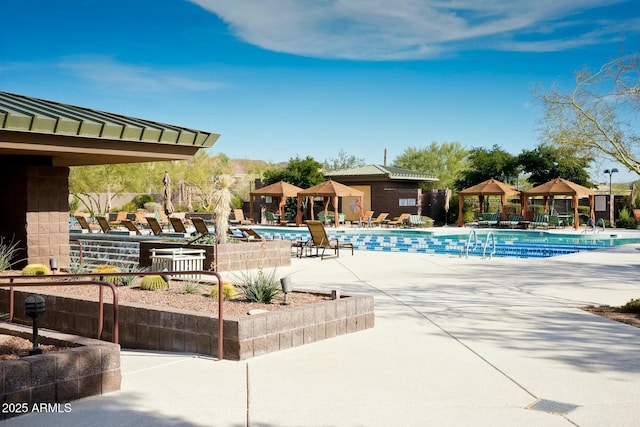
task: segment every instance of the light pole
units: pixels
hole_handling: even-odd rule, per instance
[[[614,202],[612,194],[612,174],[618,172],[618,168],[611,168],[613,169],[608,169],[604,170],[604,174],[609,174],[609,212],[610,226],[614,226]]]

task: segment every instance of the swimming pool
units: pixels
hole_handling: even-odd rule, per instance
[[[449,230],[443,228],[426,230],[421,229],[338,229],[326,228],[330,238],[338,237],[340,241],[352,243],[357,250],[424,253],[429,254],[444,254],[462,256],[487,256],[525,258],[544,258],[640,242],[640,233],[612,230],[582,233],[569,233],[523,230],[501,230],[453,228]],[[259,227],[259,233],[268,239],[307,240],[310,236],[306,228]]]

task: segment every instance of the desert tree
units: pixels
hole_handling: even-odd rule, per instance
[[[635,173],[640,174],[640,135],[638,131],[638,115],[640,107],[640,52],[630,55],[624,55],[603,65],[597,70],[583,69],[575,72],[575,84],[572,90],[552,89],[545,92],[539,90],[536,95],[542,102],[544,107],[543,134],[544,139],[559,146],[570,147],[581,150],[593,157],[602,157],[619,162]]]

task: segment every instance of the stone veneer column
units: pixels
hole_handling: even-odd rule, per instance
[[[13,267],[19,268],[29,263],[39,263],[48,265],[51,258],[57,258],[60,266],[70,266],[69,233],[69,217],[68,188],[69,168],[27,164],[28,160],[18,161],[11,161],[11,157],[0,160],[0,236],[4,237],[6,243],[12,240],[20,242],[21,251],[18,258],[25,259]]]

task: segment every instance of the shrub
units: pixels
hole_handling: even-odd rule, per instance
[[[227,282],[223,282],[223,298],[226,300],[231,300],[236,298],[237,292],[235,287],[231,284]],[[218,291],[219,285],[217,284],[213,286],[210,294],[211,298],[218,298]]]
[[[113,273],[121,273],[121,270],[117,267],[113,265],[105,264],[106,265],[101,265],[94,268],[91,272],[96,274]],[[118,286],[122,285],[122,277],[112,276],[104,276],[103,280],[114,285]]]
[[[18,246],[20,242],[14,242],[13,239],[9,242],[5,242],[4,237],[0,236],[0,272],[4,271],[10,268],[13,260],[21,249]]]
[[[140,285],[140,289],[145,290],[160,290],[168,288],[168,283],[159,275],[151,275],[143,277]]]
[[[250,302],[269,303],[278,295],[280,286],[279,278],[277,280],[275,270],[273,270],[269,273],[265,274],[263,270],[259,269],[256,274],[248,273],[243,274],[239,279],[239,287],[241,295]]]
[[[30,264],[22,269],[22,276],[37,276],[50,275],[52,274],[48,266],[41,264]]]
[[[199,283],[189,281],[184,283],[183,288],[183,293],[188,294],[193,294],[197,293],[200,288],[201,287]]]
[[[136,196],[135,196],[132,201],[136,208],[137,209],[142,209],[146,203],[152,202],[156,202],[153,196],[148,194],[141,194]]]
[[[81,262],[79,257],[71,257],[70,264],[68,271],[71,274],[81,274],[86,273],[90,271],[88,264]]]
[[[636,299],[632,299],[627,303],[623,306],[621,307],[621,311],[627,313],[631,313],[640,314],[640,298]]]
[[[155,202],[149,202],[144,204],[144,209],[148,211],[153,213],[162,212],[163,208],[162,204]]]
[[[634,218],[626,207],[625,207],[620,210],[618,219],[616,221],[616,228],[627,228],[632,229],[636,228],[636,222]]]

